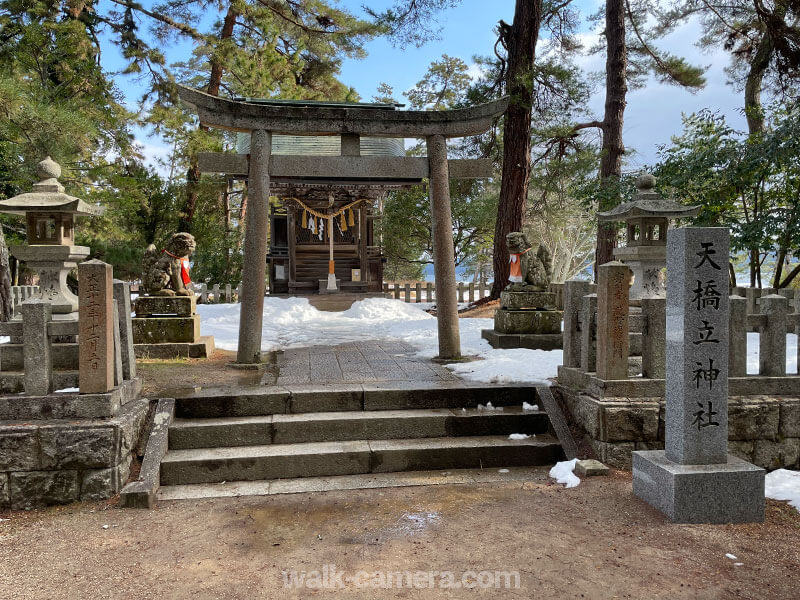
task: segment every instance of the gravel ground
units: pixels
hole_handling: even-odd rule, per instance
[[[798,598],[800,514],[784,503],[768,501],[766,523],[728,526],[674,525],[632,495],[629,473],[615,472],[609,477],[588,479],[572,490],[551,483],[544,469],[537,481],[453,486],[449,485],[194,501],[161,502],[153,511],[121,510],[111,503],[79,504],[28,512],[4,513],[0,525],[0,598],[14,600],[52,598],[442,598]],[[327,564],[346,574],[409,571],[452,571],[460,579],[462,571],[519,571],[518,589],[441,589],[443,579],[420,579],[416,585],[435,583],[433,589],[355,587],[354,581],[337,590],[284,588],[282,572],[321,569]],[[468,586],[479,581],[468,574]]]

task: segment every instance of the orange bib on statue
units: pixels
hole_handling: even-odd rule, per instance
[[[529,249],[522,253],[516,254],[512,253],[509,258],[510,266],[510,270],[509,281],[515,283],[519,283],[523,282],[522,272],[521,267],[521,259],[522,255],[530,251],[530,247]]]
[[[189,273],[190,266],[188,258],[184,257],[179,257],[175,255],[164,249],[162,252],[168,255],[181,261],[181,278],[184,286],[191,284],[191,279]]]

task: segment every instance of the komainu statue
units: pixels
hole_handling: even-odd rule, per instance
[[[540,244],[535,254],[532,252],[532,248],[523,232],[512,232],[506,235],[507,245],[510,255],[510,282],[505,289],[509,291],[546,291],[552,279],[552,261],[550,253],[544,245]]]
[[[143,261],[142,286],[144,293],[155,296],[192,296],[193,292],[185,287],[192,281],[189,276],[188,257],[197,249],[194,237],[190,233],[181,232],[173,235],[164,250],[160,252],[151,244],[146,250]]]

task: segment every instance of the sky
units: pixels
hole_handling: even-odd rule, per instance
[[[726,84],[724,69],[729,63],[729,57],[725,52],[703,53],[694,45],[700,34],[698,23],[691,23],[660,42],[659,47],[684,57],[692,63],[709,67],[706,88],[695,93],[651,80],[644,88],[629,92],[625,115],[624,142],[630,152],[625,170],[637,171],[657,160],[658,145],[669,143],[671,136],[681,132],[681,116],[706,108],[721,112],[735,129],[745,129],[745,122],[741,112],[742,94]],[[444,11],[438,20],[442,28],[438,39],[431,40],[422,47],[396,48],[387,39],[376,39],[366,45],[367,57],[361,60],[346,59],[342,65],[340,81],[355,88],[365,102],[371,100],[380,82],[393,86],[397,98],[423,77],[430,63],[445,54],[460,58],[472,66],[474,55],[491,55],[496,38],[494,30],[499,20],[513,22],[514,0],[462,0],[457,7]],[[154,164],[154,158],[167,156],[170,151],[163,141],[138,128],[135,133],[149,163]],[[132,77],[118,77],[117,81],[129,104],[133,106],[144,90]],[[579,57],[578,64],[588,72],[602,72],[605,58],[601,55]],[[599,86],[590,99],[588,108],[595,117],[603,117],[604,90]],[[180,45],[163,49],[170,61],[182,60],[188,55],[188,46]],[[104,52],[104,65],[107,70],[119,69],[122,65],[112,48]],[[576,0],[575,5],[584,16],[596,12],[598,0]],[[340,5],[358,14],[365,0],[341,0]],[[374,10],[386,9],[393,1],[368,2]],[[597,34],[586,30],[581,33],[588,47]],[[143,0],[143,6],[151,5],[153,0]]]

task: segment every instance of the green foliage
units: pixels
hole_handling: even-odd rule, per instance
[[[78,242],[91,247],[93,257],[103,260],[114,267],[115,277],[123,279],[138,279],[141,271],[141,261],[145,248],[152,243],[162,247],[176,229],[178,217],[177,206],[179,186],[166,182],[156,173],[137,162],[111,164],[108,174],[101,184],[93,187],[84,195],[85,201],[98,203],[106,208],[105,216],[86,218],[76,229]]]
[[[670,31],[654,21],[664,14],[663,4],[657,0],[625,0],[624,10],[626,23],[625,40],[627,64],[627,83],[632,88],[640,88],[647,84],[647,75],[652,74],[661,83],[677,85],[695,91],[703,88],[706,82],[704,74],[708,67],[692,65],[683,58],[658,48],[657,42]],[[604,22],[607,9],[603,6],[588,19],[596,24]],[[600,44],[592,48],[593,53],[605,51],[605,44]]]
[[[385,203],[382,226],[384,253],[388,260],[386,268],[386,278],[417,278],[421,273],[421,265],[433,264],[433,257],[430,201],[426,189],[417,186],[390,194]],[[454,246],[456,265],[468,264],[485,253],[492,245],[497,205],[497,192],[487,187],[485,182],[477,180],[451,180],[450,187],[453,223]],[[409,277],[389,276],[396,274],[415,275]]]
[[[800,253],[800,131],[800,107],[796,105],[774,110],[768,128],[761,134],[748,136],[731,128],[722,116],[706,111],[684,117],[684,134],[673,137],[672,146],[660,148],[660,161],[655,170],[661,190],[686,202],[703,206],[697,224],[730,227],[732,235],[732,250],[748,252],[751,271],[751,285],[762,285],[762,263],[777,254],[774,287],[787,286],[799,271],[793,270],[783,279],[782,274],[785,260]]]
[[[435,18],[438,13],[444,9],[453,7],[459,4],[461,0],[398,0],[389,8],[382,12],[366,6],[363,7],[381,28],[383,33],[388,34],[393,43],[401,46],[412,45],[419,47],[432,39],[437,39],[441,30]]]
[[[244,230],[240,222],[242,190],[228,189],[222,181],[209,181],[199,195],[198,208],[194,223],[193,232],[197,241],[197,250],[193,257],[192,277],[193,281],[236,285],[240,282],[243,263],[242,247]]]
[[[382,227],[384,253],[388,260],[385,271],[387,279],[418,279],[422,273],[422,264],[432,264],[432,217],[427,189],[418,187],[391,193],[384,204]],[[450,187],[454,248],[457,265],[474,263],[491,248],[497,211],[497,194],[485,181],[467,180],[450,180]],[[467,72],[469,67],[460,59],[444,55],[440,60],[432,62],[425,76],[410,90],[404,94],[414,109],[445,109],[464,104],[472,82]],[[449,148],[450,152],[466,157],[470,155],[470,149],[463,145]],[[421,143],[408,151],[412,155],[426,154],[425,146]],[[392,89],[384,86],[378,91],[384,99],[391,99]]]
[[[776,0],[768,4],[751,0],[729,0],[723,3],[711,3],[706,0],[676,0],[663,10],[657,11],[658,22],[655,31],[660,35],[664,35],[684,26],[691,19],[699,18],[703,33],[697,43],[701,48],[710,49],[721,47],[730,53],[730,62],[726,70],[730,81],[738,91],[744,90],[747,79],[755,71],[765,78],[765,90],[774,96],[782,97],[796,87],[797,68],[800,63],[800,7],[794,0]]]
[[[60,17],[57,4],[34,0],[22,3],[4,0],[0,2],[0,111],[0,173],[3,177],[2,185],[18,189],[28,188],[35,180],[35,165],[49,154],[63,165],[67,180],[71,176],[78,178],[104,162],[104,155],[129,153],[131,139],[128,131],[129,115],[119,102],[119,93],[99,66],[96,46],[81,21]]]
[[[443,110],[457,106],[462,103],[472,82],[467,65],[462,59],[443,54],[441,60],[432,62],[424,77],[410,90],[404,93],[412,109]]]

